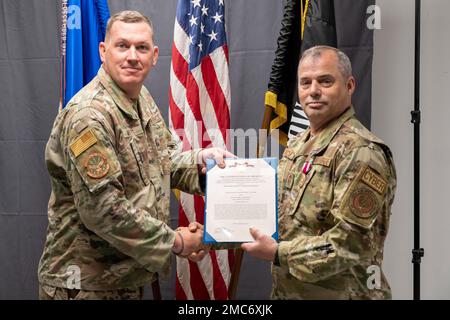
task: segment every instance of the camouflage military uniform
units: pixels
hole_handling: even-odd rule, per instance
[[[381,270],[384,241],[387,234],[391,208],[396,186],[396,174],[391,152],[385,144],[366,129],[354,116],[354,109],[351,107],[314,138],[308,130],[294,140],[285,151],[279,166],[279,235],[281,240],[278,250],[279,266],[272,266],[273,284],[272,299],[391,299],[390,287]]]
[[[156,271],[167,270],[170,263],[171,249],[175,239],[175,232],[168,227],[170,187],[193,193],[202,194],[196,162],[198,151],[180,153],[155,103],[147,90],[142,88],[138,101],[129,100],[101,67],[97,77],[77,94],[56,119],[46,149],[45,160],[51,179],[52,192],[48,207],[49,223],[44,251],[39,264],[39,280],[42,285],[66,288],[74,266],[80,269],[80,289],[98,291],[125,289],[136,290],[145,283],[149,283]]]

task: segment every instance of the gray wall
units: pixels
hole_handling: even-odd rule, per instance
[[[376,0],[381,9],[382,29],[374,32],[374,48],[372,110],[372,130],[388,143],[392,148],[396,162],[398,175],[398,187],[389,234],[385,248],[385,270],[390,281],[395,299],[411,299],[413,290],[412,279],[411,251],[413,244],[413,127],[410,121],[410,112],[414,106],[414,0]],[[449,188],[450,171],[447,165],[450,159],[450,145],[448,139],[450,135],[450,127],[447,123],[450,118],[448,103],[450,96],[450,62],[450,41],[448,35],[450,24],[447,14],[450,10],[450,2],[446,0],[422,1],[421,90],[421,104],[422,114],[421,139],[421,239],[425,254],[421,266],[422,282],[422,299],[450,299],[450,256],[448,248],[450,241],[450,218],[446,204]]]
[[[41,253],[47,223],[45,215],[49,193],[49,183],[44,164],[44,149],[54,118],[57,113],[59,90],[58,34],[57,21],[58,13],[57,2],[51,0],[13,1],[1,0],[0,5],[0,299],[37,298],[37,284],[36,277],[37,263]]]

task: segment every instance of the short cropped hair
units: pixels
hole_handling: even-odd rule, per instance
[[[348,79],[352,74],[352,68],[350,60],[348,56],[342,51],[336,48],[329,46],[323,45],[315,46],[310,48],[304,52],[300,60],[299,67],[304,59],[308,57],[317,58],[321,56],[322,52],[327,51],[331,51],[335,53],[338,59],[338,68],[340,72],[344,79]]]
[[[152,31],[153,33],[153,25],[150,19],[146,16],[137,11],[125,10],[126,11],[121,11],[117,13],[110,17],[107,23],[106,32],[105,38],[107,38],[114,23],[118,21],[120,21],[126,23],[139,23],[143,22],[148,24]]]

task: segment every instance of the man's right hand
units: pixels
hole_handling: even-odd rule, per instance
[[[192,252],[193,253],[189,254],[188,259],[194,262],[197,262],[202,260],[208,253],[210,249],[211,245],[208,245],[203,243],[200,250]],[[202,232],[203,234],[204,230],[204,226],[201,224],[197,222],[191,222],[188,227],[191,232],[196,232],[199,230],[203,231]]]
[[[182,256],[187,256],[191,254],[193,252],[200,250],[202,245],[203,231],[204,230],[199,228],[195,231],[194,232],[190,231],[188,227],[183,227],[178,229],[179,235],[183,238],[184,246],[183,251],[179,254]]]

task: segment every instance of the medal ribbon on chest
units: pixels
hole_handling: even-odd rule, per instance
[[[312,157],[311,159],[305,162],[302,169],[302,173],[306,175],[311,170],[313,162],[314,159]]]

